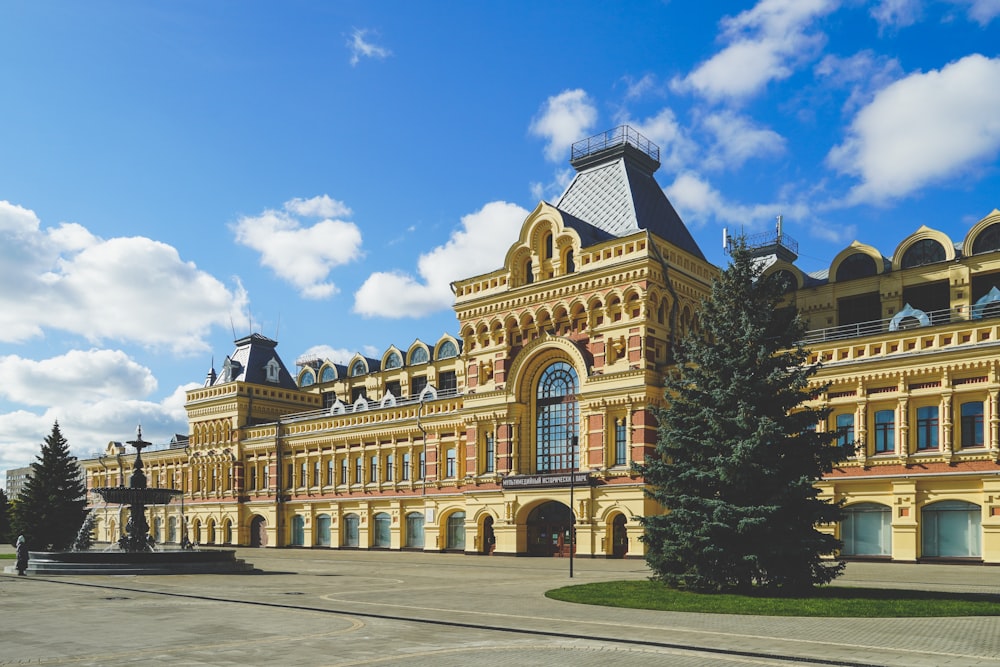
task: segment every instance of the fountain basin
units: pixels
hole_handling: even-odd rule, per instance
[[[220,549],[182,550],[177,549],[145,552],[103,551],[29,552],[28,575],[91,575],[95,574],[118,575],[207,574],[231,574],[256,572],[252,565],[236,557],[235,550]],[[11,566],[4,571],[14,571]]]
[[[120,487],[102,487],[90,489],[96,494],[100,496],[108,503],[126,505],[168,505],[173,498],[180,496],[183,492],[179,490],[162,488],[132,487],[118,486]]]

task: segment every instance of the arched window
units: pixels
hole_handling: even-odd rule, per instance
[[[556,362],[547,367],[543,372],[538,384],[536,396],[536,471],[541,473],[577,470],[577,458],[579,423],[579,409],[576,395],[579,385],[577,373],[571,365],[565,362]]]
[[[798,282],[794,273],[786,269],[780,269],[771,274],[771,280],[780,287],[782,293],[787,293],[796,290],[798,287]]]
[[[332,381],[336,379],[336,373],[334,368],[330,366],[323,367],[321,374],[321,382],[328,382]]]
[[[303,516],[299,515],[294,515],[292,523],[292,531],[291,542],[292,546],[304,546],[305,542],[304,532],[305,530],[305,520]]]
[[[951,500],[938,502],[925,506],[921,512],[922,557],[981,557],[981,508],[977,505],[962,501]]]
[[[977,254],[1000,250],[1000,224],[992,224],[978,234],[972,245],[972,250],[973,254]]]
[[[342,524],[342,546],[347,547],[359,547],[359,516],[356,514],[349,514],[344,516]]]
[[[844,520],[841,527],[841,539],[844,545],[843,554],[847,556],[891,556],[891,510],[889,506],[875,503],[859,503],[844,508]]]
[[[373,547],[378,548],[390,548],[390,536],[391,518],[389,514],[383,512],[375,515],[373,523],[374,532],[373,537]]]
[[[565,271],[568,275],[575,272],[575,267],[574,254],[572,248],[566,252]]]
[[[316,546],[326,547],[330,546],[331,522],[331,516],[327,514],[318,514],[315,520],[315,535],[314,540]]]
[[[532,260],[527,260],[525,267],[525,284],[532,284],[534,279]]]
[[[363,359],[356,359],[352,364],[350,370],[350,375],[353,377],[364,375],[367,371],[367,367]]]
[[[466,514],[462,511],[452,513],[448,518],[447,523],[446,549],[460,551],[464,551],[466,543],[465,536],[465,522]]]
[[[933,239],[923,239],[913,244],[905,251],[900,264],[901,268],[905,269],[942,261],[946,260],[944,247],[937,241]]]
[[[388,370],[399,368],[402,366],[402,359],[400,355],[396,352],[392,352],[387,356],[385,364],[385,369]]]
[[[412,349],[410,356],[410,365],[426,363],[429,361],[429,355],[427,350],[424,346],[419,346]]]
[[[406,515],[406,535],[405,544],[407,548],[423,548],[425,543],[424,540],[424,514],[417,512],[413,512]]]
[[[440,360],[452,358],[457,356],[458,352],[456,344],[450,340],[445,340],[439,347],[437,357]]]
[[[836,277],[837,282],[876,275],[878,271],[875,260],[870,256],[864,253],[859,252],[851,255],[844,259],[837,268]]]
[[[553,256],[553,237],[551,233],[546,233],[544,238],[543,243],[544,254],[543,259],[551,259]]]
[[[300,377],[300,387],[305,387],[313,385],[315,382],[315,376],[313,370],[306,368],[308,369],[304,369]]]

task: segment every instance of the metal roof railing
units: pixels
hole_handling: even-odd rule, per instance
[[[659,163],[660,148],[629,125],[623,125],[618,127],[573,143],[571,147],[571,161],[620,145],[632,145]]]
[[[926,316],[926,322],[922,322],[917,316],[906,317],[897,322],[894,330],[893,322],[899,315],[890,318],[849,324],[807,331],[802,342],[806,345],[866,336],[892,331],[902,333],[912,330],[962,321],[969,321],[967,317],[949,308],[938,310],[921,312]],[[980,319],[986,319],[998,316],[986,310]]]

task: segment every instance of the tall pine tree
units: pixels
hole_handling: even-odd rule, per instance
[[[731,263],[718,277],[698,317],[699,330],[678,345],[676,370],[666,382],[669,407],[659,411],[658,453],[641,467],[650,495],[668,511],[642,518],[648,563],[658,579],[671,586],[709,592],[758,590],[801,591],[832,580],[842,572],[843,563],[823,559],[841,546],[837,539],[816,529],[818,525],[841,519],[840,506],[820,499],[814,483],[848,452],[832,443],[836,434],[816,431],[815,425],[828,417],[828,410],[806,407],[804,402],[817,396],[807,384],[818,368],[807,365],[807,354],[800,344],[805,328],[795,307],[782,304],[783,286],[777,276],[761,277],[761,266],[741,238],[731,246]]]
[[[41,446],[41,452],[31,466],[32,470],[15,504],[14,527],[16,534],[24,535],[31,550],[65,550],[72,544],[86,516],[86,491],[75,457],[70,455],[68,444],[56,422]]]

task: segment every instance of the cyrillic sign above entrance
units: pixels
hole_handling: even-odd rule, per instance
[[[577,485],[582,486],[592,484],[593,480],[588,472],[539,474],[531,475],[514,475],[503,478],[502,488],[506,489],[521,488],[558,487]]]

